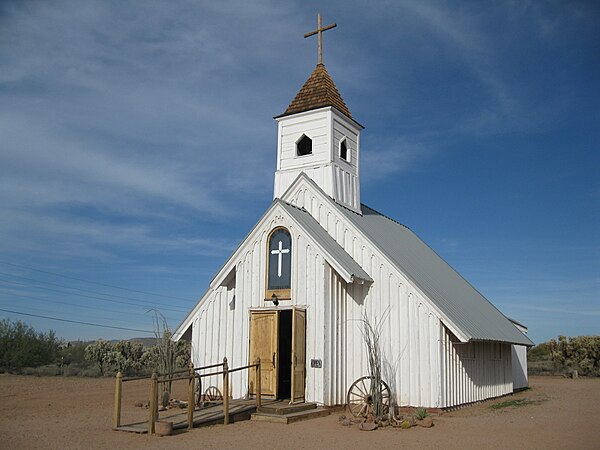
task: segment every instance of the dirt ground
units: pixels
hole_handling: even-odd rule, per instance
[[[114,387],[112,379],[54,378],[0,375],[0,449],[85,449],[89,448],[134,449],[175,448],[179,450],[197,448],[308,448],[376,449],[397,447],[425,449],[509,448],[528,449],[600,449],[600,379],[567,379],[551,377],[531,377],[530,390],[434,416],[434,428],[428,429],[417,427],[406,430],[387,428],[369,432],[361,431],[356,427],[344,427],[339,422],[340,411],[329,416],[288,425],[246,421],[225,426],[219,425],[184,431],[168,438],[112,431]],[[134,407],[134,403],[147,397],[147,382],[134,382],[124,385],[123,422],[146,417],[146,410]],[[527,400],[523,406],[492,409],[491,405],[517,399]],[[176,393],[180,391],[182,399],[184,386],[177,386]]]

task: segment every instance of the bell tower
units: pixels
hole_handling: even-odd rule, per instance
[[[360,214],[360,183],[359,174],[360,132],[363,127],[354,119],[322,62],[322,32],[336,26],[335,24],[322,28],[319,14],[318,29],[304,36],[308,37],[318,33],[319,41],[319,63],[284,113],[276,117],[278,124],[277,160],[274,185],[274,198],[280,198],[302,171],[314,180],[321,189],[338,203]]]

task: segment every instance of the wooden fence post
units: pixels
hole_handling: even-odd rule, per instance
[[[114,415],[114,427],[115,429],[120,427],[121,408],[122,392],[122,375],[120,371],[116,374],[115,394]]]
[[[227,358],[225,356],[223,359],[223,398],[224,420],[225,425],[229,424],[229,378]]]
[[[256,367],[256,384],[255,382],[256,390],[256,399],[257,407],[261,407],[261,363],[260,358],[257,358],[256,361],[257,366]]]
[[[155,423],[157,418],[158,406],[158,382],[157,373],[153,372],[151,379],[150,395],[149,402],[149,413],[148,430],[148,434],[150,435],[155,433]]]
[[[193,365],[190,361],[189,368],[189,374],[188,397],[188,409],[187,414],[188,424],[188,428],[190,431],[193,427],[193,422],[194,406],[195,408],[194,401],[194,384],[195,379],[194,374]]]

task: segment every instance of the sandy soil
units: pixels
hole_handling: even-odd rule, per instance
[[[245,421],[226,426],[219,425],[186,431],[169,437],[151,436],[112,431],[113,379],[52,378],[0,375],[0,449],[95,448],[132,449],[175,448],[180,449],[205,448],[321,448],[366,449],[399,447],[437,449],[495,448],[560,449],[600,449],[600,424],[598,417],[600,402],[600,379],[569,379],[546,377],[534,377],[530,380],[531,390],[435,416],[435,427],[430,429],[416,428],[401,430],[389,428],[366,432],[339,424],[340,411],[322,418],[286,425]],[[127,422],[146,417],[146,410],[134,407],[134,403],[147,397],[147,382],[136,382],[124,385],[123,420]],[[523,406],[492,409],[491,405],[513,399],[526,399],[532,401]],[[177,386],[182,399],[184,386]]]

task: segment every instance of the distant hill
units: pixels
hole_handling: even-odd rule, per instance
[[[124,341],[136,343],[141,343],[144,348],[150,347],[156,345],[156,337],[136,337]],[[83,341],[78,340],[68,342],[72,345],[82,345],[86,346],[94,343],[98,340]],[[123,340],[114,339],[107,342],[115,343],[123,341]]]
[[[155,345],[156,345],[157,341],[155,337],[139,337],[135,338],[132,338],[128,340],[129,342],[136,343],[141,343],[144,348],[151,347]]]

